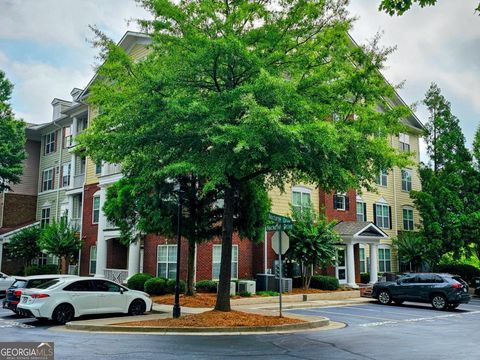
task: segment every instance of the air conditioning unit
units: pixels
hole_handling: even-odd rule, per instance
[[[292,292],[292,284],[293,286],[292,280],[291,278],[282,278],[282,292]],[[276,287],[275,291],[280,291],[280,284],[279,278],[275,278],[276,286]]]
[[[276,291],[275,288],[276,288],[275,275],[273,274],[257,274],[256,277],[256,290],[261,291]]]
[[[255,294],[256,292],[256,283],[255,281],[251,281],[243,280],[238,282],[238,291],[239,293],[243,293],[247,292],[251,294]]]

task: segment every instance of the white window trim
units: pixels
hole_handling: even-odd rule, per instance
[[[415,225],[414,218],[414,208],[411,206],[407,205],[402,207],[402,220],[403,230],[407,231],[411,231],[414,230]],[[412,224],[412,228],[410,229],[406,229],[405,227],[405,223],[404,210],[411,211],[412,216],[411,220]]]
[[[44,169],[42,172],[42,177],[41,192],[45,192],[54,190],[54,167],[49,167],[51,168]],[[44,189],[44,185],[47,180],[46,181],[46,176],[45,176],[47,172],[51,172],[51,179],[50,177],[51,184],[51,188],[46,190]]]
[[[386,170],[380,170],[379,175],[378,173],[378,178],[377,185],[384,187],[388,187],[388,171]]]
[[[98,192],[94,194],[92,200],[92,224],[98,224],[100,219],[100,193],[99,195]],[[96,211],[95,206],[95,199],[98,198],[98,208]],[[95,212],[98,211],[98,219],[95,223]]]
[[[45,140],[44,147],[44,155],[48,155],[55,152],[55,143],[56,131],[51,131],[53,132],[47,133],[44,137],[44,142]],[[46,150],[51,148],[53,150],[46,152],[48,151]],[[47,141],[47,136],[49,139],[48,143]],[[53,135],[53,141],[52,138],[52,133]]]
[[[46,224],[49,224],[51,219],[52,212],[52,208],[49,206],[43,206],[41,209],[41,216],[40,221],[41,227],[43,227],[44,221],[44,220],[48,219],[48,223]],[[48,210],[48,218],[46,217],[44,217],[44,211],[45,211]]]
[[[300,186],[296,185],[298,186],[293,186],[291,191],[292,207],[299,207],[302,211],[307,205],[303,203],[303,195],[308,193],[310,202],[307,206],[312,206],[312,201],[311,197],[312,189],[309,188],[304,186]],[[293,196],[294,192],[300,193],[301,198],[300,202],[302,203],[299,205],[294,205],[293,202]]]
[[[237,276],[235,277],[231,276],[233,277],[230,278],[235,280],[238,279],[238,268],[239,250],[239,246],[236,244],[232,244],[232,266],[235,262],[236,266],[236,272]],[[221,263],[221,256],[219,261],[214,261],[214,248],[216,247],[220,247],[220,249],[222,245],[220,244],[214,244],[212,247],[212,280],[218,280],[218,278],[214,277],[213,270],[213,264],[216,263],[220,265]],[[236,253],[237,257],[236,256],[236,261],[234,261],[235,259],[233,257],[233,248],[236,247],[237,249]],[[220,255],[221,254],[221,250],[220,251]]]
[[[96,273],[96,272],[92,272],[92,261],[95,261],[95,271],[96,271],[97,259],[97,247],[96,245],[92,245],[91,247],[90,245],[89,260],[89,274],[92,275]],[[95,248],[95,257],[94,259],[92,258],[93,248]]]
[[[64,163],[62,166],[62,178],[60,179],[61,183],[61,188],[65,188],[70,186],[70,177],[72,169],[71,168],[71,163]],[[65,166],[68,170],[69,168],[68,175],[67,177],[65,174]],[[67,185],[64,185],[64,181],[63,181],[66,176],[67,178]]]
[[[335,193],[334,197],[335,196],[337,198],[343,198],[343,202],[342,203],[343,207],[337,207],[337,205],[335,202],[335,208],[334,210],[342,211],[346,211],[346,197],[347,197],[346,193]]]
[[[367,262],[366,249],[365,245],[361,244],[359,244],[359,268],[360,273],[368,273],[369,271],[368,267],[366,266],[368,265]],[[362,261],[364,264],[364,270],[366,271],[362,271]],[[362,253],[360,250],[363,250],[363,259],[362,260],[361,253]]]
[[[392,250],[391,246],[383,244],[380,244],[378,247],[378,252],[377,256],[378,260],[378,271],[381,272],[380,267],[380,262],[383,261],[384,263],[384,269],[386,269],[382,272],[391,272],[392,270]],[[389,249],[390,251],[390,257],[389,259],[385,259],[385,256],[383,260],[380,259],[380,250],[386,250],[384,249]],[[390,268],[388,271],[386,268],[386,261],[389,261],[390,263]]]
[[[169,247],[175,247],[175,251],[177,246],[176,244],[159,244],[161,245],[157,245],[156,274],[157,277],[163,277],[168,279],[169,268],[170,264],[175,264],[175,269],[176,267],[177,261],[176,257],[177,251],[174,252],[175,256],[175,261],[171,261],[169,258]],[[165,261],[160,261],[160,248],[163,248],[162,247],[166,248],[167,260]],[[165,263],[167,264],[166,269],[166,274],[159,274],[159,266],[157,266],[161,263]],[[165,275],[167,276],[162,276]]]
[[[390,229],[390,220],[389,207],[388,203],[382,202],[378,202],[376,203],[375,204],[375,222],[376,226],[377,226],[384,229]],[[381,216],[382,220],[382,224],[380,224],[377,220],[379,217],[378,210],[377,206],[381,206],[386,208],[387,209],[387,213],[386,217],[387,221],[387,225],[385,228],[385,216]]]
[[[356,205],[356,220],[359,221],[358,218],[359,215],[363,215],[362,216],[362,220],[360,221],[365,221],[365,209],[364,204],[365,206],[365,201],[357,199],[359,198],[357,196]],[[359,214],[358,210],[359,208],[359,203],[361,208],[362,209],[361,214]]]
[[[401,187],[402,191],[406,192],[410,192],[411,191],[413,187],[412,170],[410,169],[401,169]],[[403,173],[407,173],[408,175],[409,176],[405,179],[409,179],[411,181],[404,181],[403,177]],[[404,189],[404,184],[405,182],[406,186],[407,189]],[[408,185],[409,183],[410,185],[410,190],[408,190]]]

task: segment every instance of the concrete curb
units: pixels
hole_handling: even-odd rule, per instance
[[[309,301],[330,300],[334,301],[339,300],[343,300],[355,298],[360,298],[360,290],[349,290],[347,291],[339,291],[320,293],[305,294],[287,295],[282,296],[283,303],[294,302],[305,302]],[[231,299],[231,305],[233,306],[265,304],[278,303],[278,296],[272,296],[270,297],[257,297],[237,299]]]
[[[70,330],[90,331],[101,332],[110,332],[149,333],[168,334],[175,333],[200,335],[205,334],[211,335],[215,333],[222,335],[226,335],[248,333],[271,333],[309,330],[331,325],[329,319],[324,317],[306,316],[297,315],[293,316],[287,316],[308,321],[304,323],[269,326],[255,327],[198,327],[194,328],[190,327],[165,327],[145,326],[141,327],[125,326],[117,326],[113,324],[94,324],[91,320],[70,322],[66,324],[66,328]],[[117,320],[118,323],[126,321],[123,317],[121,321]]]

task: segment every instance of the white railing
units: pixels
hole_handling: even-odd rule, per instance
[[[106,176],[121,173],[121,165],[117,164],[104,163],[102,167],[101,175],[104,176]]]
[[[74,175],[73,184],[73,188],[75,189],[81,187],[83,187],[85,174],[81,174],[77,175]]]
[[[105,269],[104,272],[105,278],[109,280],[113,281],[117,283],[122,284],[126,283],[126,281],[128,277],[128,270],[124,269]]]

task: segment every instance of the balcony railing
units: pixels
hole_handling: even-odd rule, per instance
[[[79,218],[72,218],[69,223],[71,228],[75,229],[75,230],[79,231],[81,226],[81,219]]]
[[[123,284],[127,282],[126,281],[128,277],[128,270],[124,269],[105,269],[104,272],[105,278],[109,280],[113,281],[119,284]]]
[[[103,163],[101,175],[104,176],[106,176],[121,173],[121,165],[117,164],[113,164],[105,163],[104,165]]]
[[[74,175],[73,184],[73,188],[75,189],[81,187],[83,187],[84,183],[85,174],[80,174],[78,175]]]

